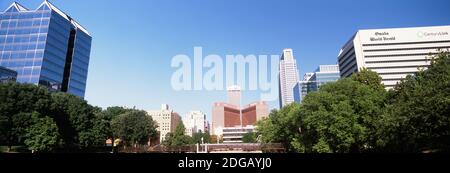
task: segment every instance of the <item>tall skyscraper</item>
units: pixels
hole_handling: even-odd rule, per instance
[[[398,28],[386,29],[379,29],[359,30],[342,48],[338,56],[338,60],[341,77],[349,77],[354,73],[360,71],[363,67],[376,72],[381,76],[382,82],[387,89],[392,88],[400,81],[408,75],[417,73],[420,69],[426,69],[430,64],[430,55],[436,54],[439,49],[450,49],[450,26],[434,26],[432,27]]]
[[[284,49],[281,58],[279,66],[279,96],[280,108],[285,106],[293,102],[294,102],[294,98],[293,89],[299,80],[298,73],[297,64],[296,66],[296,61],[294,58],[292,49]]]
[[[90,56],[91,42],[92,38],[86,29],[69,16],[57,8],[48,1],[44,1],[36,10],[30,10],[15,2],[10,5],[4,12],[0,13],[1,22],[0,25],[0,66],[4,66],[17,72],[17,82],[24,83],[31,83],[45,86],[53,90],[67,92],[76,95],[80,97],[84,97]]]
[[[294,98],[295,102],[301,102],[302,99],[310,92],[319,90],[320,86],[327,83],[336,81],[340,78],[340,74],[338,65],[320,65],[314,73],[306,73],[303,80],[298,82],[294,87],[293,91],[294,93]]]

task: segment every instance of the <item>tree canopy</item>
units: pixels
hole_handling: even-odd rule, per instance
[[[348,78],[344,78],[332,83],[323,84],[318,91],[309,93],[300,104],[295,103],[271,112],[268,119],[258,122],[258,131],[262,136],[262,141],[266,143],[282,143],[289,151],[296,152],[344,153],[353,152],[413,152],[436,151],[448,151],[450,144],[450,58],[448,52],[443,52],[431,58],[431,65],[427,70],[423,70],[414,75],[410,75],[396,86],[394,90],[386,91],[377,73],[364,69]]]
[[[135,110],[130,111],[126,112],[113,119],[111,124],[113,131],[114,136],[123,140],[126,145],[135,145],[139,144],[143,145],[147,143],[151,139],[157,136],[156,128],[156,124],[153,120],[145,111]]]
[[[165,139],[162,144],[166,146],[173,146],[177,147],[185,145],[192,144],[193,142],[193,141],[191,137],[187,135],[185,135],[185,127],[183,123],[181,121],[177,126],[174,133],[168,133],[165,138]]]
[[[121,117],[118,121],[122,119],[133,120],[129,128],[134,129],[133,133],[125,134],[127,140],[139,143],[145,143],[148,136],[154,137],[156,133],[156,126],[154,121],[143,111],[122,108],[120,107],[110,107],[105,110],[88,104],[85,100],[74,95],[60,92],[49,92],[47,88],[30,84],[10,83],[0,83],[0,144],[8,145],[9,149],[14,145],[26,145],[28,149],[39,152],[64,151],[81,151],[95,147],[104,146],[107,139],[115,139],[112,123],[115,119]]]

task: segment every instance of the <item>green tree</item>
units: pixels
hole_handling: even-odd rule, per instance
[[[270,114],[269,113],[269,118],[262,120],[257,123],[257,131],[261,134],[263,143],[282,143],[284,147],[290,151],[296,150],[291,143],[295,138],[298,134],[299,126],[299,120],[300,104],[294,103],[284,107],[279,110],[272,110]]]
[[[13,124],[13,130],[12,128],[15,137],[17,137],[17,143],[19,144],[23,144],[24,141],[27,137],[27,128],[31,126],[34,122],[35,121],[33,116],[39,116],[39,113],[35,112],[31,113],[25,113],[21,112],[12,116]]]
[[[202,143],[202,139],[203,137],[203,142],[206,143],[211,143],[211,137],[209,133],[199,132],[197,133],[193,133],[192,138],[192,144]]]
[[[377,76],[375,72],[363,71],[363,73],[357,73],[350,79],[342,79],[334,83],[323,85],[319,91],[308,94],[301,106],[300,121],[301,128],[304,129],[298,141],[302,142],[306,152],[320,152],[327,148],[332,152],[366,152],[378,148],[377,143],[378,138],[377,134],[379,122],[386,106],[386,91],[380,87],[381,85],[379,78],[369,76]],[[366,79],[362,81],[356,79]]]
[[[351,78],[352,80],[357,81],[363,84],[367,85],[376,90],[384,90],[384,85],[381,83],[382,79],[376,72],[371,71],[366,68],[362,68],[359,72],[352,75]]]
[[[112,120],[111,126],[112,126],[114,136],[121,139],[127,146],[140,144],[143,145],[147,143],[151,139],[155,138],[157,133],[156,129],[157,125],[156,124],[151,117],[147,115],[145,111],[136,110],[132,110],[120,115]]]
[[[59,92],[57,93],[52,93],[52,99],[53,101],[51,106],[52,114],[59,128],[58,128],[64,143],[64,147],[88,148],[94,146],[104,144],[104,139],[100,139],[94,127],[96,123],[96,119],[95,115],[96,109],[90,105],[84,100],[74,95]]]
[[[23,129],[26,128],[20,121],[24,122],[29,121],[25,118],[21,118],[18,114],[26,115],[22,113],[31,113],[35,111],[45,115],[49,113],[49,106],[51,102],[51,97],[49,93],[46,88],[29,84],[23,84],[11,82],[9,83],[0,83],[0,130],[2,135],[0,143],[6,143],[8,146],[8,150],[10,150],[12,145],[21,144],[23,143]]]
[[[52,118],[48,117],[39,118],[39,116],[37,113],[33,113],[33,118],[34,124],[27,128],[26,138],[25,143],[26,144],[28,148],[34,152],[48,152],[52,151],[56,148],[59,143],[60,138],[59,137],[58,128],[56,124],[53,120]]]
[[[385,129],[388,129],[384,136],[389,138],[387,146],[390,151],[416,152],[431,151],[450,151],[450,139],[450,56],[449,52],[442,52],[437,55],[432,57],[430,67],[426,70],[420,70],[417,74],[409,76],[396,87],[391,100],[392,102],[385,117],[386,126]]]
[[[125,109],[121,110],[113,108],[106,110],[104,115],[100,108],[91,106],[83,99],[70,94],[59,92],[50,93],[47,88],[30,84],[10,83],[0,83],[0,144],[7,144],[10,151],[12,145],[24,145],[24,142],[27,138],[27,130],[33,123],[32,114],[37,113],[40,115],[49,115],[57,125],[61,140],[59,147],[65,151],[68,149],[85,149],[97,146],[105,145],[105,140],[112,136],[111,127],[111,122],[113,118],[124,112]],[[44,116],[39,118],[46,118]]]
[[[309,93],[303,100],[302,104],[295,103],[282,108],[278,111],[272,111],[268,119],[258,122],[258,131],[262,136],[262,142],[282,143],[289,151],[302,152],[367,152],[372,151],[377,148],[380,142],[378,139],[380,124],[386,103],[387,92],[382,87],[381,80],[375,72],[363,70],[362,73],[358,73],[350,78],[341,79],[336,82],[323,85],[319,91]]]
[[[115,142],[114,130],[112,127],[112,123],[114,119],[120,115],[133,110],[120,107],[108,107],[106,110],[100,111],[96,113],[96,122],[94,126],[94,128],[99,137],[100,138],[104,140],[110,139],[113,143],[111,147],[112,147],[112,151],[114,151],[114,140]]]
[[[249,132],[249,133],[244,134],[242,138],[243,143],[256,143],[257,134],[253,132]]]
[[[181,121],[177,126],[174,133],[168,133],[165,138],[165,139],[162,144],[166,146],[173,146],[177,147],[187,145],[193,143],[192,137],[185,135],[185,127],[183,123]]]

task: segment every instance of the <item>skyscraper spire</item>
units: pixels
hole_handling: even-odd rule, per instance
[[[293,102],[294,102],[294,98],[293,89],[299,80],[298,76],[298,72],[295,58],[294,58],[292,49],[288,48],[283,50],[283,55],[282,53],[281,58],[279,66],[279,98],[280,108],[285,106]]]

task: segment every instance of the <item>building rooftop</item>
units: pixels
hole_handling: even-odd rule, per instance
[[[89,32],[82,26],[68,15],[66,14],[62,11],[47,0],[45,0],[34,10],[30,10],[26,8],[20,4],[16,2],[13,2],[4,12],[4,13],[13,11],[12,10],[11,8],[15,8],[17,12],[19,12],[36,11],[44,6],[48,7],[51,10],[57,13],[70,22],[78,29],[79,29],[84,32],[88,35],[91,36]]]

